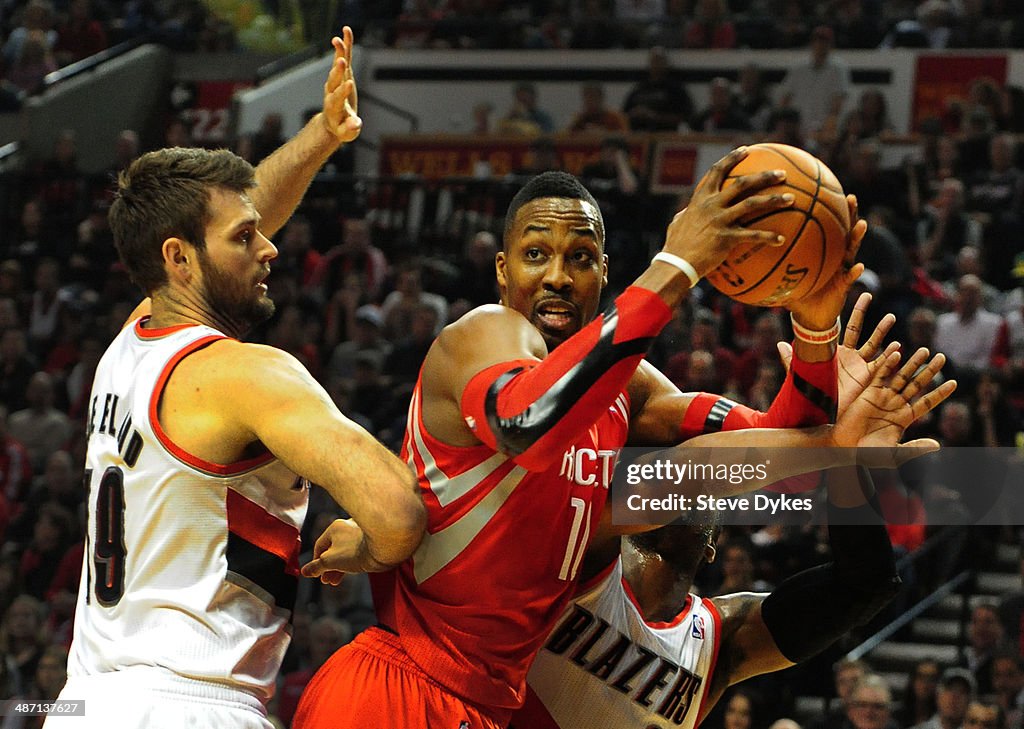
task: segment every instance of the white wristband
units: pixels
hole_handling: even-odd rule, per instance
[[[652,262],[659,261],[670,265],[676,268],[686,275],[690,283],[691,288],[695,287],[698,283],[700,278],[695,268],[686,260],[674,254],[662,251],[653,256]]]
[[[796,338],[804,342],[812,344],[826,344],[838,339],[841,326],[839,316],[831,328],[824,330],[811,330],[799,324],[791,313],[791,322],[794,334]]]

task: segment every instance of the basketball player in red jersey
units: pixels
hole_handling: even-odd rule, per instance
[[[804,328],[821,332],[822,342],[798,342],[793,374],[769,414],[680,393],[656,370],[639,362],[688,287],[723,260],[726,251],[743,240],[778,244],[774,234],[743,228],[738,221],[790,204],[787,196],[757,194],[783,177],[776,170],[743,177],[723,192],[720,183],[746,153],[740,148],[716,163],[688,207],[669,225],[665,248],[644,274],[597,317],[598,300],[607,275],[603,223],[594,198],[570,175],[548,172],[533,179],[514,198],[507,213],[503,249],[495,259],[502,304],[480,307],[445,329],[428,354],[411,404],[403,455],[417,470],[428,511],[428,532],[414,556],[394,571],[371,576],[380,624],[334,655],[310,682],[292,725],[298,729],[374,726],[407,727],[503,727],[524,698],[526,668],[571,594],[583,554],[597,528],[617,453],[624,444],[674,444],[706,429],[778,425],[790,420],[824,424],[835,406],[835,339],[828,337],[850,282],[861,272],[858,265],[840,272],[816,301],[801,302]],[[776,445],[838,443],[799,431],[765,431]],[[327,541],[318,544],[304,574],[335,581],[332,562],[319,556]],[[849,239],[851,259],[867,227],[860,221]],[[844,430],[852,446],[865,428]]]
[[[583,563],[579,593],[548,636],[529,672],[526,704],[512,719],[514,729],[583,729],[587,727],[697,727],[728,687],[753,676],[786,668],[819,653],[844,634],[871,619],[895,594],[900,584],[888,535],[867,472],[847,467],[826,472],[831,562],[794,575],[769,594],[741,593],[706,599],[690,592],[699,566],[715,560],[717,527],[704,513],[692,512],[697,521],[666,527],[591,547]],[[949,383],[910,404],[915,392],[925,391],[945,361],[941,354],[925,365],[927,353],[918,350],[902,370],[889,394],[889,416],[894,428],[901,429],[942,402],[955,385]],[[877,358],[883,338],[896,319],[888,314],[861,348],[856,347],[870,295],[863,294],[853,311],[839,356],[843,364],[838,413],[848,408],[854,379],[880,374],[886,357]]]
[[[332,526],[332,554],[353,570],[382,570],[411,555],[423,535],[426,514],[409,467],[338,410],[304,367],[283,351],[237,339],[274,312],[266,281],[277,251],[269,239],[295,208],[314,173],[341,144],[354,140],[360,129],[351,64],[352,32],[333,39],[335,57],[325,85],[323,111],[257,169],[227,150],[163,149],[141,156],[121,174],[109,217],[116,247],[134,281],[146,292],[148,314],[123,329],[100,359],[92,389],[85,474],[89,494],[86,545],[64,699],[89,702],[86,717],[48,716],[47,726],[154,728],[176,726],[270,729],[266,710],[290,636],[290,619],[299,577],[299,532],[307,509],[309,480],[322,485],[353,517]]]

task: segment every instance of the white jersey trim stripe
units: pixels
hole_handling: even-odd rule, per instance
[[[414,556],[414,574],[418,583],[424,582],[455,559],[484,528],[528,473],[526,469],[516,465],[491,491],[465,514],[447,527],[433,534],[427,532]]]
[[[466,494],[492,474],[509,459],[503,453],[496,453],[467,471],[452,477],[446,476],[438,466],[423,438],[421,423],[421,401],[418,395],[410,406],[412,442],[410,444],[410,456],[413,450],[418,453],[423,463],[423,473],[439,503],[444,508]]]
[[[268,452],[259,456],[230,464],[217,464],[195,456],[174,443],[164,430],[159,419],[159,403],[166,383],[173,371],[184,358],[198,350],[213,343],[228,338],[222,335],[208,335],[188,344],[171,357],[158,377],[151,396],[149,406],[149,419],[156,439],[167,453],[183,464],[208,476],[234,477],[256,469],[274,460],[273,455]]]

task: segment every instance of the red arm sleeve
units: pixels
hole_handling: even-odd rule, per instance
[[[603,313],[541,361],[524,360],[493,365],[476,374],[466,386],[461,401],[462,416],[478,438],[496,450],[512,455],[518,464],[530,470],[542,470],[550,466],[616,399],[629,381],[654,338],[669,320],[672,312],[654,292],[632,285]]]
[[[838,398],[837,357],[825,362],[807,363],[794,357],[790,370],[778,394],[767,412],[761,412],[723,397],[706,393],[699,393],[688,406],[680,430],[681,441],[708,432],[754,428],[808,427],[834,422]],[[805,491],[816,487],[820,479],[820,473],[811,473],[792,477],[768,487],[772,490],[790,493]]]

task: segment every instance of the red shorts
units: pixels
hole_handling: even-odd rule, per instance
[[[398,636],[378,628],[369,628],[332,655],[313,677],[302,695],[292,725],[293,729],[503,729],[509,722],[509,713],[503,710],[493,713],[486,713],[457,697],[432,679],[411,660],[402,648]]]

